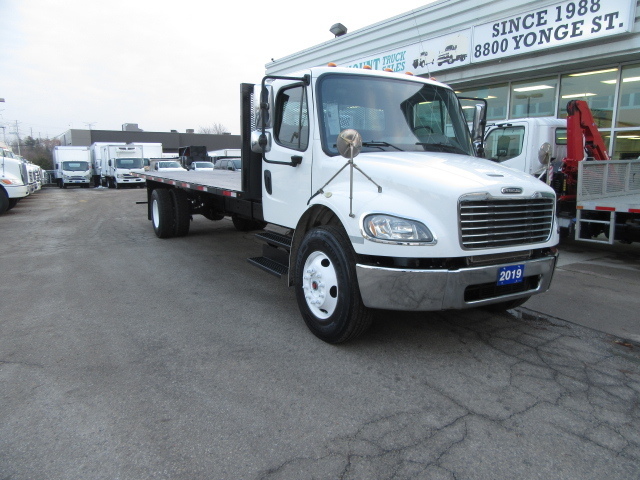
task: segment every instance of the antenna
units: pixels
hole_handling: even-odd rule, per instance
[[[88,128],[88,130],[92,130],[92,128],[90,128],[98,122],[83,122]]]

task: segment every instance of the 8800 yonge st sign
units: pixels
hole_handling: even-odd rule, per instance
[[[530,53],[535,51],[599,38],[629,32],[633,25],[636,0],[579,0],[563,2],[473,27],[472,63],[480,62],[508,56]]]

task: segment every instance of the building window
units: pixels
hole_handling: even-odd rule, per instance
[[[611,128],[615,101],[615,91],[619,68],[611,68],[563,75],[561,79],[560,90],[560,101],[558,107],[558,118],[567,118],[566,106],[570,100],[583,100],[587,102],[597,126],[601,128]]]
[[[613,153],[612,158],[617,160],[640,159],[640,130],[633,131],[629,131],[619,132],[615,134],[615,150]]]
[[[487,101],[487,121],[503,120],[507,118],[507,103],[509,88],[509,84],[501,84],[471,89],[467,89],[457,92],[459,96],[468,97],[481,98]],[[470,122],[473,120],[473,108],[468,108],[473,102],[467,102],[462,103],[466,119]]]
[[[557,77],[547,77],[525,82],[513,83],[511,91],[510,118],[519,118],[549,116],[555,116],[555,104],[557,84]]]
[[[617,122],[616,127],[636,127],[640,126],[640,65],[633,65],[622,68],[622,82],[620,86],[620,96],[618,108]]]

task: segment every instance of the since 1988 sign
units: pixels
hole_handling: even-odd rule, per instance
[[[473,63],[533,52],[539,50],[590,40],[631,31],[634,20],[633,16],[636,0],[573,0],[551,5],[497,21],[473,27],[473,45],[471,55]]]

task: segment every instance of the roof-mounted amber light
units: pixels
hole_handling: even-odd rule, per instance
[[[383,71],[388,72],[393,72],[393,69],[389,68],[384,68]]]
[[[331,62],[330,62],[326,65],[329,67],[337,67],[337,65],[335,63]]]
[[[414,74],[411,72],[408,71],[404,73],[407,75],[413,76]]]
[[[365,65],[364,64],[363,69],[367,69],[370,70],[373,68],[369,65]]]

